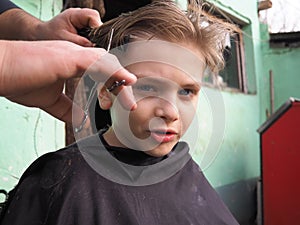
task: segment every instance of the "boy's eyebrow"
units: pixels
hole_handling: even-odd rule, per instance
[[[149,82],[155,84],[159,83],[161,84],[170,82],[175,83],[177,82],[175,82],[170,79],[160,77],[150,76],[145,76],[144,74],[139,73],[135,74],[137,76],[137,80],[136,84],[138,84],[141,82]],[[181,87],[184,88],[199,90],[201,89],[201,82],[198,82],[193,79],[191,79],[192,81],[184,83],[179,84],[177,85]]]
[[[182,85],[183,88],[192,89],[199,91],[201,88],[201,83],[200,82],[196,82],[196,81],[192,83],[189,83]]]

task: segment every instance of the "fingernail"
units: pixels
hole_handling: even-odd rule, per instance
[[[94,44],[92,42],[88,41],[86,41],[84,45],[86,47],[94,47]]]

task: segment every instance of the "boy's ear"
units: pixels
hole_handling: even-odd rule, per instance
[[[99,85],[98,93],[98,97],[100,108],[104,110],[107,110],[111,108],[113,100],[112,99],[111,93],[109,93],[106,89],[105,85],[101,85],[100,87]]]

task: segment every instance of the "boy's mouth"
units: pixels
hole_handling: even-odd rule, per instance
[[[169,142],[174,140],[177,134],[176,131],[169,129],[167,130],[151,130],[151,137],[155,140],[160,143],[164,143]]]

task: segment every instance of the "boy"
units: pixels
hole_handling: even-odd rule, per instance
[[[189,148],[187,144],[179,141],[191,122],[194,114],[200,89],[200,81],[205,67],[208,66],[215,71],[222,62],[222,49],[220,39],[227,30],[217,22],[212,23],[194,11],[186,15],[170,1],[156,2],[106,23],[88,35],[100,47],[106,47],[110,43],[114,53],[128,70],[137,76],[137,81],[132,87],[133,94],[136,99],[136,108],[129,112],[118,103],[123,91],[127,91],[127,87],[112,88],[113,84],[108,81],[99,87],[99,101],[101,108],[111,110],[112,126],[55,153],[49,153],[41,157],[32,164],[23,175],[11,198],[2,223],[12,225],[30,224],[69,225],[97,224],[112,225],[119,224],[166,225],[173,224],[184,225],[188,224],[207,225],[238,224],[208,182],[199,168],[189,155]]]

